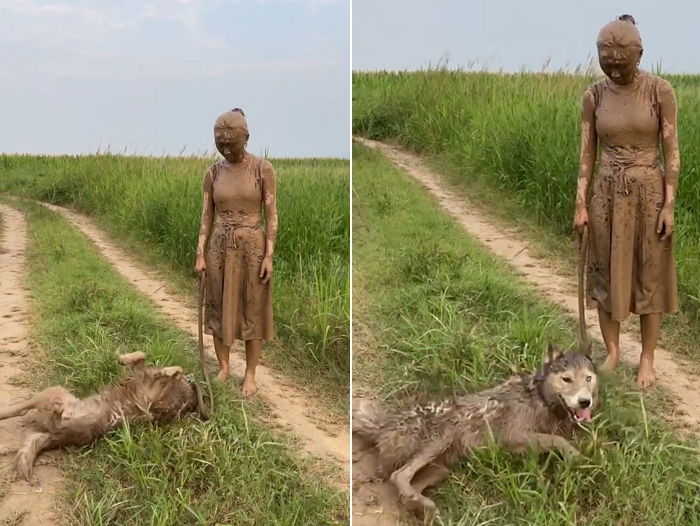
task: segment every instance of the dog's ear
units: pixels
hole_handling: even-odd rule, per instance
[[[592,363],[593,363],[592,350],[592,342],[588,341],[584,348],[581,349],[581,353]]]
[[[548,345],[547,354],[547,360],[548,362],[552,362],[556,360],[561,357],[563,353],[560,349],[550,342]]]

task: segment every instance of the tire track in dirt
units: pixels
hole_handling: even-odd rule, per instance
[[[375,476],[378,458],[376,449],[359,437],[352,435],[352,526],[396,526],[403,523],[409,523],[401,519],[407,517],[407,513],[403,511],[398,498],[398,493],[393,484],[387,481],[377,480]],[[352,338],[353,357],[361,356],[365,354],[370,355],[377,349],[378,345],[371,331],[362,321],[360,317],[353,317]],[[353,382],[353,401],[368,397],[369,390],[364,389],[359,382]],[[358,312],[354,307],[353,312]]]
[[[257,369],[256,382],[259,388],[258,392],[272,408],[272,424],[277,425],[290,432],[299,440],[304,451],[312,457],[331,462],[341,468],[343,475],[338,484],[346,489],[349,477],[350,439],[348,430],[336,425],[316,426],[314,415],[323,415],[324,411],[311,402],[299,391],[278,381],[267,367],[259,365]],[[141,293],[150,299],[166,317],[179,328],[196,339],[198,324],[196,308],[189,299],[168,292],[167,282],[153,271],[142,266],[115,244],[86,217],[63,207],[42,203],[46,207],[59,213],[95,244],[102,255],[111,265]],[[245,367],[245,359],[242,345],[237,341],[235,352],[230,353],[231,370],[243,372]],[[211,338],[205,338],[205,352],[212,360],[216,358]]]
[[[31,390],[21,385],[21,379],[32,364],[28,339],[28,294],[22,283],[26,266],[27,224],[21,213],[6,205],[0,203],[0,210],[4,223],[0,238],[0,328],[0,407],[28,399],[33,394]],[[62,481],[60,470],[55,465],[55,454],[43,455],[39,465],[35,467],[36,486],[14,478],[14,452],[21,444],[23,437],[22,421],[18,418],[0,421],[0,460],[2,467],[0,474],[0,524],[21,524],[25,526],[47,526],[58,523],[53,507],[53,499]]]
[[[540,291],[545,298],[563,307],[572,314],[577,315],[578,303],[575,282],[551,269],[546,262],[531,255],[526,240],[522,239],[522,234],[499,227],[485,215],[470,205],[467,199],[448,190],[440,176],[430,169],[420,157],[406,152],[392,145],[355,136],[357,142],[379,151],[397,166],[425,187],[437,200],[440,206],[451,216],[473,237],[481,242],[493,253],[506,260],[523,280]],[[675,414],[666,416],[677,425],[683,424],[696,432],[700,426],[700,392],[693,386],[698,384],[698,378],[684,372],[669,351],[659,347],[656,351],[655,366],[657,382],[674,397],[677,410]],[[621,360],[628,364],[637,366],[641,349],[638,335],[629,332],[622,326],[620,337]],[[595,311],[586,310],[586,321],[590,334],[602,343],[602,339]]]

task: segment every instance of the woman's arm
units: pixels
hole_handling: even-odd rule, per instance
[[[263,159],[261,167],[262,190],[263,196],[263,203],[266,222],[266,236],[265,253],[260,272],[260,278],[265,282],[269,281],[272,276],[272,262],[275,246],[278,228],[278,220],[276,202],[276,176],[272,165],[267,161]]]
[[[274,252],[278,228],[278,218],[276,204],[276,175],[272,166],[268,161],[264,160],[261,167],[262,175],[262,185],[264,209],[266,222],[266,246],[265,257],[272,258]]]
[[[665,195],[664,206],[670,207],[674,206],[680,168],[680,158],[677,133],[677,106],[674,92],[669,82],[665,80],[660,80],[658,88],[658,93],[660,128],[664,156],[665,180]]]
[[[659,120],[664,159],[665,183],[664,204],[659,214],[657,225],[657,232],[663,241],[670,238],[674,230],[674,207],[680,167],[680,158],[677,135],[677,107],[674,92],[669,82],[661,79],[657,86],[657,98],[659,105]]]
[[[582,99],[581,114],[581,132],[580,153],[579,170],[577,182],[576,203],[576,212],[574,220],[574,227],[580,231],[588,221],[586,196],[595,165],[597,150],[597,135],[595,127],[595,98],[592,90],[590,87],[584,94]]]
[[[205,172],[203,178],[203,200],[199,234],[197,249],[196,253],[198,262],[203,262],[204,258],[204,253],[211,229],[213,223],[215,207],[213,197],[213,174],[211,166]]]

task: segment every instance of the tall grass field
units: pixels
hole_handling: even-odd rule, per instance
[[[279,231],[274,263],[275,271],[273,286],[276,333],[280,343],[267,346],[265,352],[274,367],[297,376],[325,391],[339,405],[346,404],[349,382],[349,162],[341,159],[280,159],[271,161],[277,172]],[[71,207],[97,219],[99,224],[114,236],[135,242],[149,249],[154,264],[165,265],[193,283],[193,270],[202,204],[202,174],[213,159],[194,157],[149,158],[107,154],[78,156],[26,156],[6,155],[0,156],[0,191]]]
[[[353,76],[353,132],[374,139],[394,141],[439,163],[452,183],[472,191],[479,187],[484,195],[490,194],[494,212],[504,206],[505,201],[515,203],[510,213],[515,222],[532,221],[544,228],[560,248],[570,238],[579,153],[580,103],[584,89],[595,80],[592,76],[565,73],[547,74],[500,74],[435,69],[417,72],[356,72]],[[695,336],[700,328],[700,259],[697,254],[700,231],[700,132],[697,126],[700,116],[700,76],[666,76],[674,87],[679,107],[679,137],[682,165],[676,209],[676,253],[682,314],[669,323],[684,335],[685,350],[697,355],[700,347]]]

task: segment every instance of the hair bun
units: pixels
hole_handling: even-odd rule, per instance
[[[619,16],[618,15],[618,20],[631,22],[634,25],[636,25],[636,22],[633,16],[628,14],[624,14]]]
[[[238,107],[231,110],[233,112],[237,112],[244,116],[246,116],[245,115],[244,111],[240,108],[239,109]]]

